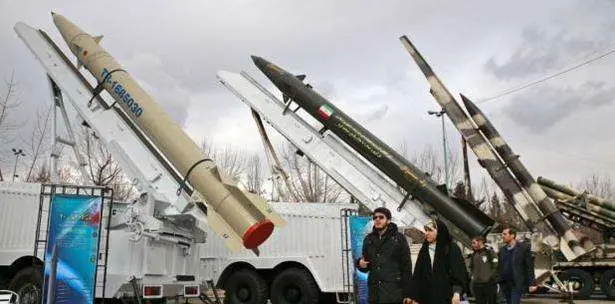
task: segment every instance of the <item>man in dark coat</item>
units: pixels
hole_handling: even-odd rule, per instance
[[[460,248],[454,243],[446,226],[441,221],[436,219],[431,221],[425,225],[425,240],[419,252],[413,276],[413,299],[422,304],[445,304],[458,303],[461,301],[461,297],[468,288],[469,277]]]
[[[522,297],[528,290],[532,292],[536,290],[536,286],[530,286],[535,282],[534,263],[531,253],[531,249],[530,245],[524,242],[518,242],[516,239],[516,231],[510,228],[505,228],[502,233],[503,240],[506,244],[499,250],[498,254],[500,278],[499,283],[508,304],[516,304],[520,303]]]
[[[397,225],[391,222],[391,212],[387,209],[382,207],[374,209],[373,216],[374,224],[372,232],[365,237],[362,250],[362,258],[357,261],[357,269],[363,272],[368,272],[369,302],[381,304],[388,303],[411,303],[410,295],[412,286],[411,277],[412,266],[409,247],[404,235],[398,231]]]

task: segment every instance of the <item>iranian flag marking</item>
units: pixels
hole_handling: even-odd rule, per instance
[[[334,112],[330,106],[326,105],[322,105],[318,110],[318,114],[324,119],[329,119],[329,118]]]

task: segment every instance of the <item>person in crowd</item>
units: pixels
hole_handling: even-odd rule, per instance
[[[464,294],[468,289],[469,278],[466,266],[459,246],[453,242],[452,238],[446,226],[442,221],[436,219],[430,221],[424,226],[425,234],[425,240],[419,252],[412,280],[414,282],[412,299],[421,304],[459,304]]]
[[[500,249],[498,254],[499,270],[500,275],[499,280],[500,287],[508,304],[519,304],[523,296],[527,291],[534,292],[538,287],[532,286],[535,280],[534,265],[530,245],[525,242],[520,242],[516,240],[517,235],[515,230],[511,228],[505,228],[502,233],[502,238],[505,245]]]
[[[470,267],[473,290],[473,293],[477,304],[496,304],[497,294],[497,269],[498,271],[497,257],[493,250],[489,248],[485,245],[485,238],[482,236],[477,236],[472,239],[472,245],[473,253],[470,259]]]
[[[368,284],[369,302],[381,304],[388,303],[400,303],[409,304],[414,303],[410,297],[412,288],[411,274],[412,272],[412,265],[408,243],[404,235],[398,231],[397,225],[391,221],[391,213],[388,209],[381,207],[375,209],[372,216],[374,224],[372,232],[366,236],[363,243],[362,256],[356,263],[359,271],[368,272]]]

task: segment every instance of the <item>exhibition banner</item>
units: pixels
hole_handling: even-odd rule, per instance
[[[48,232],[45,256],[45,270],[43,303],[66,303],[77,304],[94,302],[97,265],[97,258],[99,246],[102,206],[102,198],[98,196],[68,195],[53,195],[50,203]]]
[[[373,225],[371,217],[359,216],[350,216],[349,219],[351,243],[353,260],[355,262],[362,257],[362,250],[364,238],[372,231],[372,227]],[[355,269],[354,274],[355,293],[357,297],[357,304],[368,304],[368,284],[367,282],[368,274]]]

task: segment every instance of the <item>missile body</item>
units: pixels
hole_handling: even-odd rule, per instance
[[[577,190],[565,185],[559,184],[553,181],[543,177],[538,177],[538,183],[544,187],[545,186],[554,189],[571,197],[583,198],[589,204],[595,205],[600,207],[606,210],[611,211],[615,213],[615,204],[604,199],[581,191]]]
[[[61,15],[52,13],[54,23],[71,50],[80,62],[96,79],[116,101],[113,106],[119,106],[151,140],[177,170],[193,187],[208,204],[207,214],[209,225],[221,235],[231,233],[240,237],[245,248],[254,249],[266,240],[273,233],[274,225],[283,224],[283,220],[273,212],[262,198],[245,193],[234,185],[223,182],[213,161],[208,159],[201,150],[154,100],[151,96],[140,87],[130,74],[125,71],[116,60],[99,45],[100,37],[92,37]],[[223,228],[211,222],[221,223],[217,218],[210,220],[213,213],[222,218]]]
[[[527,192],[534,201],[558,234],[564,237],[566,241],[571,242],[570,247],[575,251],[580,250],[577,254],[583,254],[584,250],[579,247],[578,243],[573,243],[577,240],[572,232],[570,226],[567,221],[551,200],[547,196],[543,190],[522,163],[517,155],[515,155],[510,146],[506,143],[497,130],[477,106],[473,102],[463,95],[460,95],[468,113],[476,124],[479,130],[487,138],[511,171],[517,178],[521,185]]]
[[[602,215],[611,219],[615,221],[615,211],[602,207],[591,202],[587,196],[583,197],[571,196],[566,193],[562,192],[550,187],[544,185],[540,185],[547,196],[559,202],[568,203],[598,214]]]
[[[488,143],[478,131],[471,120],[456,101],[452,95],[442,83],[422,56],[406,36],[402,36],[400,39],[427,79],[431,87],[430,92],[446,113],[468,144],[478,159],[479,164],[487,171],[499,187],[503,192],[509,202],[515,205],[515,209],[530,229],[545,233],[551,229],[542,222],[533,222],[542,217],[542,214],[525,194],[514,178],[507,170],[505,166],[491,148]]]
[[[505,195],[508,201],[513,203],[516,210],[530,228],[549,235],[552,229],[565,241],[560,247],[570,261],[587,252],[580,245],[578,240],[571,230],[567,222],[560,220],[557,214],[562,215],[557,208],[548,208],[552,203],[540,194],[541,190],[536,190],[537,184],[526,191],[533,192],[534,197],[527,195],[518,181],[507,169],[508,164],[502,162],[508,160],[493,149],[490,143],[480,131],[473,120],[465,113],[459,104],[433,71],[426,61],[406,36],[402,36],[400,39],[406,49],[417,64],[427,79],[431,87],[430,92],[445,111],[458,130],[466,140],[478,159],[480,164],[484,167]],[[538,201],[534,203],[534,198],[545,199],[548,204],[542,204]],[[526,184],[531,185],[531,180],[524,174]],[[542,218],[546,215],[549,225]]]
[[[428,176],[389,147],[309,87],[298,77],[259,57],[252,56],[254,63],[275,85],[284,94],[285,100],[289,99],[297,103],[338,137],[350,146],[404,189],[416,199],[431,206],[444,217],[464,232],[470,236],[483,235],[489,232],[494,222],[472,205],[454,201],[442,192],[436,188],[436,184]]]

